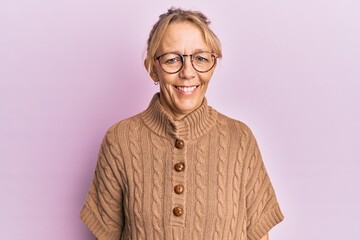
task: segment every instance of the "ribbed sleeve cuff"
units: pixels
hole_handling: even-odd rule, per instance
[[[248,239],[251,240],[260,240],[267,233],[276,225],[281,222],[284,218],[284,217],[278,205],[275,205],[268,213],[261,218],[261,219],[253,228],[249,229],[248,234]]]
[[[89,229],[94,235],[98,240],[116,240],[120,239],[119,233],[115,232],[109,232],[100,222],[95,216],[91,210],[85,205],[82,210],[80,214],[80,217],[82,221],[86,224]]]

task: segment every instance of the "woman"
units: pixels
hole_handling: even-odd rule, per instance
[[[217,60],[222,56],[219,40],[209,27],[209,22],[203,13],[178,9],[171,9],[161,16],[151,31],[149,38],[145,66],[154,82],[160,86],[160,93],[155,94],[149,106],[144,112],[116,124],[109,129],[102,144],[94,178],[85,204],[80,217],[99,240],[122,239],[227,239],[254,240],[267,239],[268,231],[283,219],[275,194],[263,164],[259,150],[254,137],[248,127],[241,122],[228,118],[207,105],[205,94],[210,80],[215,69]]]

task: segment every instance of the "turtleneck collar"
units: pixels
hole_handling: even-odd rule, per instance
[[[163,137],[172,137],[177,139],[190,140],[198,138],[204,134],[208,132],[215,126],[217,119],[217,113],[212,107],[208,106],[206,97],[200,107],[183,118],[181,120],[175,121],[172,118],[165,110],[162,106],[160,102],[160,93],[155,94],[150,103],[148,108],[140,115],[146,125],[150,129],[157,134]]]

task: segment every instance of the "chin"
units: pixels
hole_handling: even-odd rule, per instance
[[[192,112],[198,108],[199,106],[200,105],[193,103],[195,104],[189,104],[183,105],[178,107],[178,110],[184,114],[188,114]]]

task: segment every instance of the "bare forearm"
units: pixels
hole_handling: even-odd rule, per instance
[[[268,234],[267,234],[260,240],[269,240]]]

